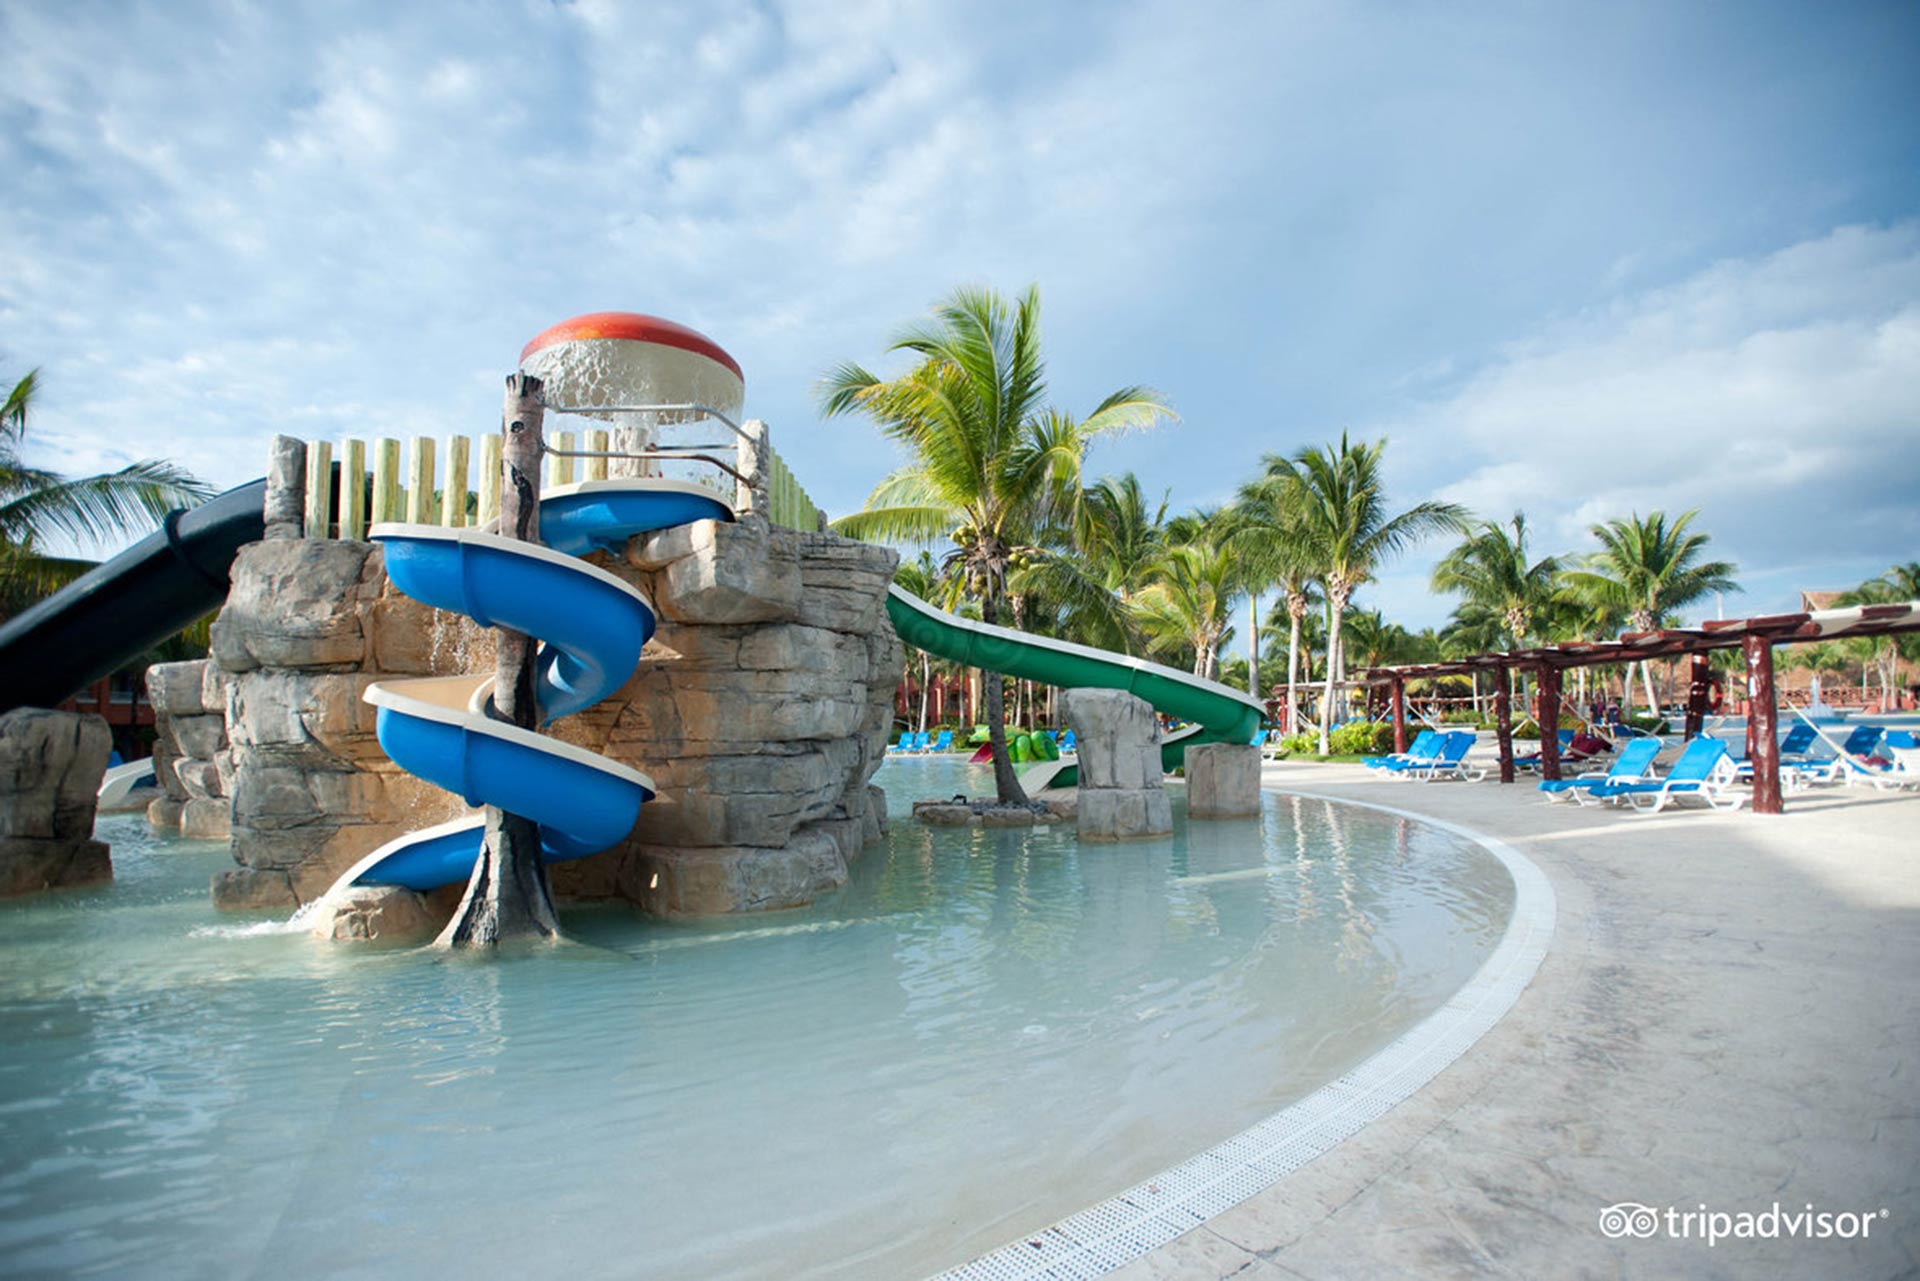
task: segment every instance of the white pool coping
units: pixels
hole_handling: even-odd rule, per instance
[[[1427,825],[1478,844],[1505,866],[1516,887],[1512,913],[1500,942],[1474,975],[1435,1012],[1338,1078],[1245,1131],[1106,1200],[939,1275],[940,1281],[1013,1281],[1096,1278],[1171,1241],[1256,1194],[1340,1144],[1422,1088],[1498,1023],[1534,976],[1552,941],[1556,914],[1556,897],[1546,874],[1510,845],[1472,829],[1405,809],[1302,790],[1267,787],[1266,792],[1365,808]]]

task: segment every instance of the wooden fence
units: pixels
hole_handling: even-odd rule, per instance
[[[395,438],[305,441],[303,537],[363,539],[372,525],[390,521],[455,527],[483,526],[499,517],[502,436],[492,432],[474,441],[467,436],[415,437],[405,443]],[[607,429],[549,432],[543,487],[609,478],[609,458],[561,456],[571,452],[604,453],[609,448]],[[763,442],[759,447],[765,458],[765,505],[772,525],[814,532],[823,516],[779,455]],[[714,467],[697,478],[738,509],[745,504],[732,479]],[[697,467],[691,459],[678,463]]]

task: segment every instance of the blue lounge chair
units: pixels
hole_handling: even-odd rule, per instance
[[[1653,763],[1662,746],[1659,739],[1634,739],[1623,748],[1608,770],[1594,772],[1574,778],[1541,781],[1537,788],[1551,800],[1568,797],[1582,804],[1587,803],[1596,789],[1608,783],[1650,780]]]
[[[1471,731],[1452,731],[1443,736],[1442,746],[1433,760],[1423,765],[1416,765],[1404,771],[1404,776],[1423,782],[1441,779],[1459,779],[1478,782],[1486,776],[1485,768],[1467,764],[1466,759],[1477,741],[1477,735]]]
[[[932,745],[930,750],[937,753],[949,751],[952,745],[953,731],[949,729],[940,731],[937,739]]]
[[[1698,799],[1715,809],[1736,810],[1747,801],[1747,793],[1733,791],[1725,780],[1733,774],[1725,743],[1704,734],[1690,741],[1666,778],[1602,784],[1591,791],[1595,797],[1608,800],[1625,800],[1638,811],[1654,813],[1684,798]]]
[[[1881,726],[1862,724],[1854,727],[1835,755],[1818,757],[1805,756],[1797,760],[1786,760],[1784,749],[1781,764],[1783,782],[1793,785],[1806,786],[1847,781],[1869,781],[1885,767],[1875,767],[1865,760],[1875,749],[1884,732]],[[1742,776],[1750,778],[1751,765],[1743,762]],[[1796,726],[1806,728],[1812,734],[1813,726]]]
[[[1060,740],[1059,746],[1062,753],[1076,752],[1076,741],[1074,731],[1069,728]]]
[[[1372,769],[1393,769],[1402,767],[1395,762],[1430,761],[1438,751],[1440,734],[1431,729],[1422,729],[1405,752],[1364,758],[1362,763]]]
[[[1814,744],[1818,737],[1817,730],[1810,724],[1803,722],[1793,726],[1779,743],[1779,757],[1784,762],[1802,758]]]
[[[1542,758],[1540,751],[1536,749],[1533,753],[1515,758],[1514,764],[1517,769],[1534,770],[1541,768]],[[1557,737],[1563,762],[1567,758],[1576,731],[1564,729],[1557,732]]]

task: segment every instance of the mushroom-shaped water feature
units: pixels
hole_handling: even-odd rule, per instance
[[[521,368],[542,379],[547,407],[564,412],[582,412],[611,423],[613,453],[645,452],[658,444],[658,427],[721,415],[736,416],[744,402],[744,378],[739,364],[712,339],[686,326],[656,316],[627,312],[598,312],[581,315],[552,326],[527,343],[521,354]],[[651,460],[613,459],[608,467],[611,475],[656,475],[660,472]]]

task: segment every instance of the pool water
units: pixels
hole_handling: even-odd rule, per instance
[[[571,945],[505,959],[327,945],[300,935],[256,933],[208,906],[207,879],[230,862],[225,847],[151,835],[137,817],[102,819],[118,876],[113,886],[0,903],[0,1273],[147,1277],[410,1276],[457,1266],[474,1275],[738,1277],[921,1276],[1044,1226],[1233,1134],[1343,1072],[1442,1004],[1497,944],[1512,905],[1512,881],[1493,857],[1454,835],[1362,808],[1270,795],[1260,818],[1186,825],[1177,788],[1172,839],[1081,848],[1065,829],[927,829],[903,817],[912,799],[991,789],[985,768],[931,758],[890,762],[880,774],[896,818],[888,846],[867,852],[847,888],[806,910],[693,925],[650,921],[619,907],[563,911]]]

